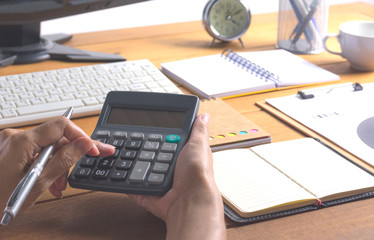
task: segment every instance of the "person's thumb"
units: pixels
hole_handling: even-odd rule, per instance
[[[43,192],[47,190],[50,186],[54,184],[56,180],[69,170],[77,161],[91,149],[93,145],[92,141],[87,137],[79,137],[64,145],[57,150],[49,160],[32,190],[24,205],[22,206],[21,211],[22,212],[33,204],[40,196]],[[59,185],[58,189],[64,184],[60,182],[57,184]],[[57,194],[51,193],[55,196]]]
[[[59,148],[52,156],[41,175],[38,183],[38,187],[42,191],[44,191],[56,181],[60,176],[65,174],[75,163],[93,147],[93,143],[89,138],[85,137],[79,137],[68,143]],[[59,183],[60,187],[64,183]]]

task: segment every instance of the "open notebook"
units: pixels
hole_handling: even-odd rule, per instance
[[[275,50],[252,52],[244,52],[236,53],[227,49],[221,54],[212,55],[164,63],[161,64],[163,72],[174,80],[185,86],[203,98],[218,97],[230,97],[265,91],[275,90],[279,88],[339,80],[339,76],[330,72],[299,57],[283,49]]]
[[[261,145],[246,149],[233,149],[213,153],[214,163],[214,172],[216,181],[225,203],[227,205],[226,214],[235,221],[242,222],[254,222],[316,209],[323,207],[355,200],[374,195],[374,176],[316,140],[311,138],[304,138],[296,140]]]

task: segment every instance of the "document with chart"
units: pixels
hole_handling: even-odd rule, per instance
[[[372,105],[374,101],[374,83],[363,84],[361,85],[348,83],[350,84],[341,84],[324,87],[305,90],[295,95],[270,99],[266,99],[266,103],[272,106],[315,132],[328,139],[347,151],[373,166],[374,166],[374,109]]]

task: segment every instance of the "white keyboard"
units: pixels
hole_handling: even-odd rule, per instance
[[[113,90],[122,91],[145,91],[175,93],[182,93],[167,77],[148,60],[134,60],[130,61],[101,64],[63,69],[4,76],[0,76],[0,129],[10,127],[23,126],[43,122],[47,120],[63,114],[69,106],[73,106],[74,110],[73,117],[78,117],[92,115],[100,113],[103,103],[108,92]]]

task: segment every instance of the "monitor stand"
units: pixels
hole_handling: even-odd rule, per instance
[[[125,61],[126,59],[118,55],[82,50],[67,46],[61,44],[72,39],[72,35],[66,34],[56,34],[40,37],[40,23],[31,23],[33,24],[13,25],[0,25],[0,67],[2,67],[13,64],[22,64],[38,62],[49,60],[55,60],[81,62],[102,62]]]

